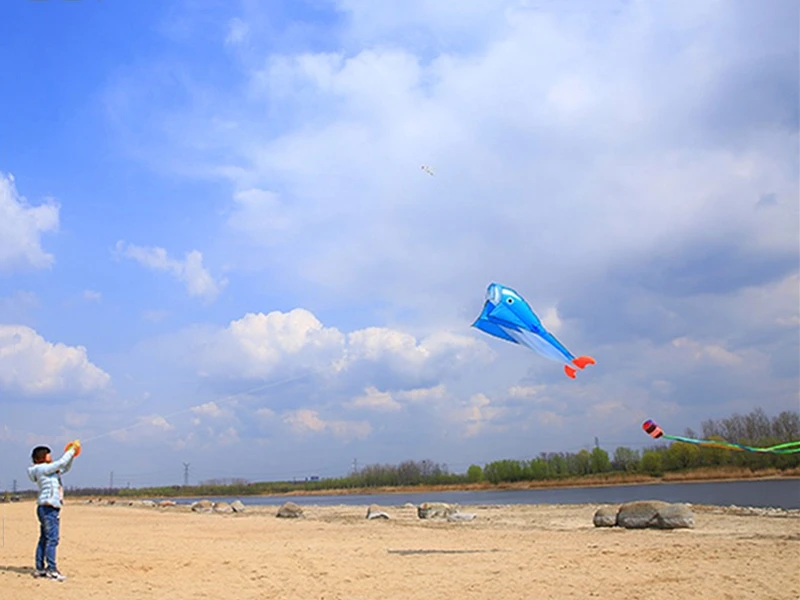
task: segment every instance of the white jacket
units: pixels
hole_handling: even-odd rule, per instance
[[[37,501],[39,505],[48,505],[57,508],[61,507],[63,499],[63,486],[61,480],[61,475],[67,472],[71,467],[75,452],[75,448],[70,448],[59,460],[49,463],[43,463],[35,464],[28,468],[28,475],[31,481],[37,483],[39,490],[39,495]]]

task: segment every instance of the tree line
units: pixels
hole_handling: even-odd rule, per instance
[[[242,479],[210,480],[194,486],[175,486],[125,489],[70,489],[71,493],[78,495],[161,496],[209,496],[278,494],[295,492],[343,489],[478,483],[485,482],[491,484],[582,478],[589,476],[606,476],[616,473],[637,474],[659,477],[667,473],[719,467],[740,467],[752,470],[773,469],[786,470],[800,467],[800,454],[778,455],[735,451],[680,442],[658,442],[641,450],[618,446],[611,454],[599,447],[572,452],[545,452],[534,458],[525,460],[506,459],[490,462],[482,466],[473,464],[463,473],[452,473],[446,465],[429,460],[408,460],[396,465],[388,464],[367,465],[342,477],[304,481],[250,482]],[[766,446],[800,440],[800,413],[786,410],[771,419],[759,408],[746,415],[737,414],[725,419],[704,421],[701,425],[703,438],[733,442],[754,446]],[[693,430],[687,429],[684,437],[698,437]]]
[[[783,455],[737,451],[682,442],[655,443],[641,451],[625,447],[617,447],[612,455],[598,447],[573,453],[544,453],[531,460],[502,460],[489,463],[483,467],[472,465],[467,472],[468,481],[485,481],[495,484],[506,482],[542,480],[605,474],[615,472],[638,473],[659,477],[666,473],[713,467],[739,467],[757,470],[769,468],[783,470],[800,467],[800,453]],[[800,439],[800,412],[785,411],[771,419],[759,408],[746,415],[736,415],[719,421],[709,420],[702,423],[702,437],[709,440],[730,441],[751,446],[770,446]],[[698,438],[694,431],[687,428],[684,437]]]

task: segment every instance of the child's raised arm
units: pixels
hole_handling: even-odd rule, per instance
[[[65,473],[71,468],[72,461],[74,458],[76,451],[75,447],[70,447],[64,454],[63,456],[56,461],[50,463],[42,464],[39,472],[45,474],[52,474],[59,470]]]

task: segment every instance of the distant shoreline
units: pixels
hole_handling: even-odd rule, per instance
[[[607,487],[620,487],[634,485],[659,485],[681,483],[706,483],[739,482],[758,480],[784,480],[793,479],[800,480],[800,472],[787,475],[770,474],[761,476],[756,474],[748,476],[706,477],[705,476],[674,478],[641,477],[609,482],[590,482],[577,480],[563,481],[531,481],[492,485],[483,483],[473,484],[456,484],[409,486],[392,486],[321,490],[299,490],[281,493],[254,494],[254,496],[320,496],[398,494],[437,492],[519,491],[541,489],[555,489]]]
[[[486,482],[432,485],[386,486],[320,489],[310,490],[298,489],[286,491],[267,491],[260,493],[242,493],[242,488],[226,490],[224,486],[211,490],[188,489],[181,493],[172,493],[161,487],[156,495],[151,488],[141,488],[141,493],[131,489],[123,494],[109,494],[105,493],[69,495],[74,498],[117,497],[132,498],[156,496],[162,498],[205,497],[232,495],[246,497],[274,497],[339,496],[430,493],[445,492],[478,492],[553,489],[618,487],[638,485],[660,485],[680,483],[708,483],[777,480],[800,480],[800,469],[791,469],[783,472],[772,468],[754,472],[747,469],[714,469],[682,473],[672,473],[659,477],[637,474],[615,474],[611,476],[592,476],[559,480],[546,480],[493,484]]]

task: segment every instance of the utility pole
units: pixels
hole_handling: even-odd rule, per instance
[[[599,448],[599,441],[597,436],[596,435],[594,439],[595,441],[595,447],[598,448]]]
[[[12,488],[12,492],[15,496],[17,492],[17,480],[15,479],[13,481]]]
[[[354,474],[358,474],[358,459],[356,458],[354,458],[353,462],[353,466]]]
[[[114,473],[112,470],[110,473],[110,478],[109,489],[112,490],[114,489],[114,482],[113,484],[114,478]]]
[[[189,469],[190,463],[184,463],[186,462],[183,463],[184,469],[184,487],[188,487],[189,475]]]

